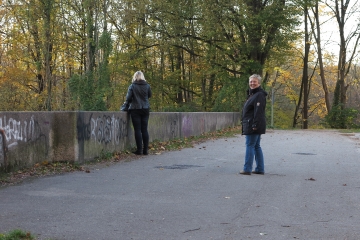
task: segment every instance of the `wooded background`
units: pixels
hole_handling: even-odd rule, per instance
[[[93,111],[117,111],[124,100],[134,71],[142,70],[153,91],[151,102],[152,111],[240,111],[245,100],[249,76],[256,73],[263,76],[262,86],[269,94],[268,111],[268,124],[278,128],[300,127],[321,127],[346,128],[359,126],[358,113],[360,109],[358,40],[360,36],[359,3],[355,0],[330,0],[326,1],[308,0],[296,1],[272,0],[83,0],[0,0],[0,111],[72,111],[76,110]]]

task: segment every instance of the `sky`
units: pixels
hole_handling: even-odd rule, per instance
[[[332,53],[336,58],[339,53],[339,44],[340,40],[339,27],[337,22],[335,18],[334,18],[329,14],[328,16],[324,16],[319,20],[322,21],[321,32],[321,37],[323,50]],[[345,38],[348,38],[352,32],[356,31],[360,32],[359,25],[360,16],[360,12],[356,6],[356,5],[360,5],[357,0],[350,0],[349,6],[352,6],[347,10],[348,15],[348,19],[346,20],[345,27]],[[353,49],[354,47],[356,36],[354,39],[350,41],[348,49]],[[334,2],[332,1],[326,1],[329,2]]]

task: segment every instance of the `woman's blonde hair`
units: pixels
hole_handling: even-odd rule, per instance
[[[136,71],[133,77],[132,82],[142,80],[146,81],[146,80],[143,73],[141,71],[137,71],[137,73]]]

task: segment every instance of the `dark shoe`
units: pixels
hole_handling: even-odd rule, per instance
[[[138,151],[133,151],[132,153],[136,155],[142,155],[142,153]]]
[[[252,171],[253,175],[254,174],[264,175],[264,172],[262,172]]]
[[[148,155],[148,151],[143,151],[143,155]]]
[[[240,171],[239,174],[246,175],[251,175],[251,172]]]

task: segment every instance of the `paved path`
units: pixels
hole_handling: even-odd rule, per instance
[[[299,239],[360,239],[360,135],[346,136],[334,131],[276,131],[263,135],[262,142],[265,159],[266,174],[246,176],[237,174],[242,167],[245,149],[243,136],[206,142],[193,148],[142,157],[135,161],[118,163],[109,167],[93,170],[89,173],[79,172],[37,179],[15,186],[0,188],[0,233],[17,228],[30,231],[40,239],[64,240],[101,239],[154,239],[158,240],[181,239],[226,239],[230,240],[247,239],[274,239],[278,240]]]

